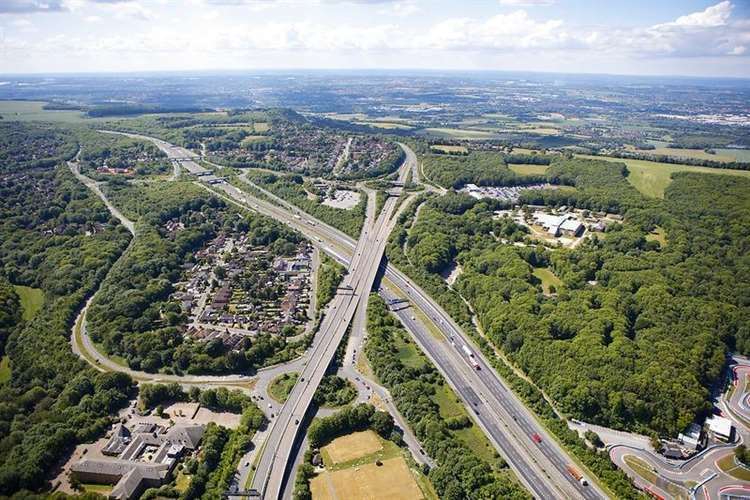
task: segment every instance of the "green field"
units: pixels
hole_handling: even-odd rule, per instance
[[[413,342],[408,341],[400,336],[395,337],[394,347],[398,350],[398,357],[404,364],[411,367],[418,368],[424,365],[426,361],[422,354],[417,350]]]
[[[520,175],[543,175],[549,167],[548,165],[522,164],[508,164],[508,168],[513,171]]]
[[[481,430],[475,424],[470,427],[453,431],[456,437],[462,441],[478,456],[493,465],[496,461],[495,451]],[[435,394],[430,397],[439,407],[441,417],[446,418],[468,415],[463,404],[447,384],[442,385],[434,385]],[[403,338],[395,337],[394,348],[398,349],[398,355],[401,362],[408,366],[419,368],[428,361],[412,341],[406,342]]]
[[[650,233],[651,234],[646,235],[646,241],[655,241],[659,242],[661,247],[663,247],[667,245],[666,235],[664,229],[658,226]]]
[[[80,122],[84,120],[84,112],[73,110],[67,110],[59,111],[42,109],[45,102],[37,101],[0,101],[0,115],[4,120],[21,121],[43,121],[66,122]]]
[[[402,123],[386,122],[372,121],[364,121],[360,122],[353,122],[357,124],[365,125],[376,128],[387,129],[412,129],[413,127],[406,125]]]
[[[649,464],[637,457],[633,455],[627,455],[623,457],[623,458],[627,465],[640,476],[647,481],[653,484],[657,481],[657,475],[653,471]]]
[[[457,139],[466,139],[471,140],[488,139],[497,137],[496,133],[480,130],[459,129],[453,128],[427,128],[423,131],[428,135],[439,137]]]
[[[26,321],[31,320],[41,308],[44,302],[44,292],[40,289],[18,285],[14,285],[15,290],[20,299],[21,305],[23,312],[22,318]]]
[[[241,141],[240,146],[246,146],[261,142],[268,140],[268,136],[258,135],[251,135],[246,137]]]
[[[270,124],[266,122],[256,122],[252,125],[254,126],[254,131],[258,133],[268,132],[266,131],[270,130]]]
[[[11,376],[10,360],[7,355],[0,358],[0,386],[10,380]]]
[[[545,267],[541,268],[534,268],[533,275],[538,278],[541,282],[543,290],[545,294],[550,294],[550,286],[553,285],[558,291],[563,285],[562,281],[548,268]]]
[[[431,150],[446,153],[468,153],[468,149],[464,146],[448,145],[431,145],[430,148]]]
[[[278,402],[281,403],[285,402],[288,396],[295,384],[299,376],[298,372],[294,372],[290,373],[285,373],[272,380],[268,387],[268,395]]]
[[[105,497],[109,495],[113,489],[112,485],[103,484],[83,483],[80,488],[86,493],[94,493]]]
[[[750,171],[712,168],[674,164],[662,163],[644,160],[626,159],[587,155],[575,155],[582,158],[597,159],[625,163],[629,171],[628,181],[642,193],[648,197],[663,198],[665,189],[671,182],[671,174],[684,171],[720,175],[730,175],[750,177]]]
[[[669,143],[664,141],[649,141],[656,148],[652,150],[639,150],[631,145],[626,146],[627,150],[640,152],[645,154],[664,155],[676,158],[680,158],[706,160],[722,162],[747,161],[750,157],[750,150],[742,149],[712,148],[715,153],[708,153],[702,149],[675,148],[669,147]]]

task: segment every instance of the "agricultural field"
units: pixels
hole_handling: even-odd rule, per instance
[[[426,128],[423,132],[427,135],[443,138],[475,140],[490,139],[498,137],[495,133],[483,130],[448,128]]]
[[[725,169],[662,163],[644,160],[614,158],[601,156],[585,155],[576,155],[583,158],[596,159],[625,163],[630,173],[627,179],[633,186],[646,196],[663,199],[665,190],[671,182],[671,175],[676,172],[692,172],[722,175],[730,175],[746,177],[750,177],[750,171]]]
[[[391,122],[369,121],[364,121],[360,122],[353,122],[355,123],[372,127],[377,128],[392,130],[409,130],[413,128],[412,126],[401,123]]]
[[[739,159],[746,150],[724,149],[714,149],[715,153],[707,153],[704,149],[692,148],[694,149],[669,147],[669,143],[662,141],[650,141],[655,147],[655,149],[645,150],[640,150],[631,145],[626,146],[625,150],[651,154],[657,156],[662,155],[679,158],[705,160],[723,162],[744,161]]]
[[[84,121],[85,117],[83,112],[76,110],[46,110],[42,107],[47,103],[40,101],[0,101],[0,116],[3,120],[14,121],[38,121],[61,122],[76,123]]]
[[[468,153],[468,149],[464,146],[448,145],[430,145],[430,149],[434,151],[446,153],[450,154],[451,153],[459,153],[463,154]]]

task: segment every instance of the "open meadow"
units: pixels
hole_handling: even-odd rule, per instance
[[[625,163],[629,171],[628,181],[644,195],[656,198],[663,198],[665,190],[671,182],[672,173],[684,171],[720,175],[730,175],[746,177],[750,177],[750,171],[714,168],[654,162],[645,160],[627,159],[588,155],[576,155],[583,158],[596,159]]]

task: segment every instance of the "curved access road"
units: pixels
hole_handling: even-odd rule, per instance
[[[150,373],[142,371],[134,370],[123,364],[118,363],[99,351],[88,334],[87,325],[87,313],[90,306],[100,289],[102,286],[89,298],[76,319],[71,336],[72,351],[87,361],[95,368],[100,371],[118,371],[126,373],[136,380],[158,383],[176,382],[185,385],[200,385],[208,387],[226,386],[230,388],[239,388],[246,391],[254,380],[244,375],[206,376],[190,375],[186,376]],[[120,264],[134,243],[137,236],[134,223],[118,210],[105,195],[96,181],[82,174],[78,162],[68,162],[68,167],[78,180],[84,184],[101,199],[112,215],[118,219],[128,230],[133,236],[127,248],[114,264],[111,269]],[[258,371],[268,371],[267,376],[273,376],[277,369],[276,367],[269,367]]]
[[[650,448],[630,442],[616,443],[609,447],[611,460],[628,473],[638,485],[665,498],[676,498],[682,496],[700,499],[709,499],[718,500],[732,494],[750,497],[750,483],[728,473],[719,466],[719,461],[733,455],[737,444],[750,442],[750,394],[748,390],[748,377],[750,377],[750,359],[734,355],[730,372],[733,381],[728,392],[720,397],[717,405],[723,416],[730,419],[735,427],[736,439],[734,443],[714,445],[688,460],[669,460],[653,452]],[[632,458],[628,464],[628,457],[633,457],[639,460],[640,464],[634,467]],[[741,467],[730,462],[737,471],[741,471]],[[645,475],[642,467],[645,462],[647,468]],[[742,471],[746,475],[750,475],[750,471]]]

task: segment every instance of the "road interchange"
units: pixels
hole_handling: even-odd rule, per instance
[[[396,313],[475,417],[495,447],[505,458],[527,488],[538,498],[605,498],[605,494],[595,485],[584,486],[568,474],[566,466],[574,462],[536,419],[515,394],[506,388],[498,375],[470,339],[441,308],[420,288],[394,266],[382,263],[378,258],[386,279],[378,292],[387,298],[406,297],[441,333],[444,338],[436,338],[426,325],[404,310]],[[315,219],[294,206],[267,192],[263,198],[242,190],[214,176],[213,172],[198,164],[196,154],[158,139],[136,134],[123,134],[129,136],[152,141],[173,161],[176,172],[183,169],[198,176],[201,185],[231,201],[285,223],[308,237],[324,251],[345,265],[356,263],[360,252],[374,259],[373,249],[362,251],[355,240],[342,232]],[[350,283],[360,296],[344,301],[346,314],[356,309],[358,297],[367,296],[367,280],[355,279]],[[481,369],[473,370],[459,349],[463,344],[472,350]],[[406,154],[406,163],[415,174],[418,168],[415,154],[403,144]],[[384,229],[375,240],[378,247],[386,243],[391,224],[375,225]],[[301,412],[292,410],[285,422],[301,421]],[[269,491],[281,491],[281,482],[274,480]],[[298,395],[293,392],[289,400],[304,396],[301,407],[305,407],[306,392]],[[536,433],[542,438],[538,444],[530,439]],[[395,203],[395,198],[390,198],[386,203]],[[373,242],[372,237],[360,240]],[[266,498],[278,498],[280,493]],[[376,271],[379,266],[368,266]]]

